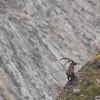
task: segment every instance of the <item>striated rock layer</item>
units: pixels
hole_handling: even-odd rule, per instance
[[[42,0],[0,0],[0,100],[53,100],[54,98],[61,89],[66,82],[67,81],[64,67],[61,66],[58,61],[62,57],[68,57],[74,60],[79,63],[75,68],[76,72],[80,68],[83,63],[96,52],[100,48],[99,43],[100,45],[100,1],[98,0]]]

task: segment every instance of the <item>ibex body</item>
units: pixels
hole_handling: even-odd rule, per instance
[[[65,64],[69,62],[71,62],[67,69],[66,68],[66,73],[68,80],[69,81],[73,81],[75,78],[74,67],[77,63],[72,60],[68,58],[62,58],[59,60],[66,59],[68,60]]]

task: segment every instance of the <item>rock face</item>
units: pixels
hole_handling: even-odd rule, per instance
[[[65,69],[59,64],[58,60],[62,57],[68,57],[82,64],[97,51],[98,51],[100,42],[100,1],[98,0],[60,0],[4,0],[0,0],[0,100],[53,100],[56,95],[61,89],[66,82],[67,81],[65,73]],[[78,64],[75,70],[77,71],[82,66]]]

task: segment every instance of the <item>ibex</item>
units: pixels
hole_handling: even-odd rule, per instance
[[[65,63],[65,65],[69,62],[71,62],[67,69],[66,68],[66,73],[68,80],[69,81],[73,81],[75,78],[74,70],[74,66],[78,64],[72,60],[68,58],[61,58],[60,61],[64,59],[65,59],[69,60]]]

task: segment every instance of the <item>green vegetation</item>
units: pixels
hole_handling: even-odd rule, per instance
[[[81,68],[77,73],[78,78],[78,82],[77,85],[73,86],[70,86],[70,88],[65,87],[67,88],[62,92],[63,93],[59,95],[56,100],[94,100],[94,97],[100,95],[100,50],[92,59],[82,66],[82,70]],[[73,88],[80,89],[80,91],[76,93],[73,93]],[[66,89],[72,92],[69,92],[71,93],[65,91]]]

